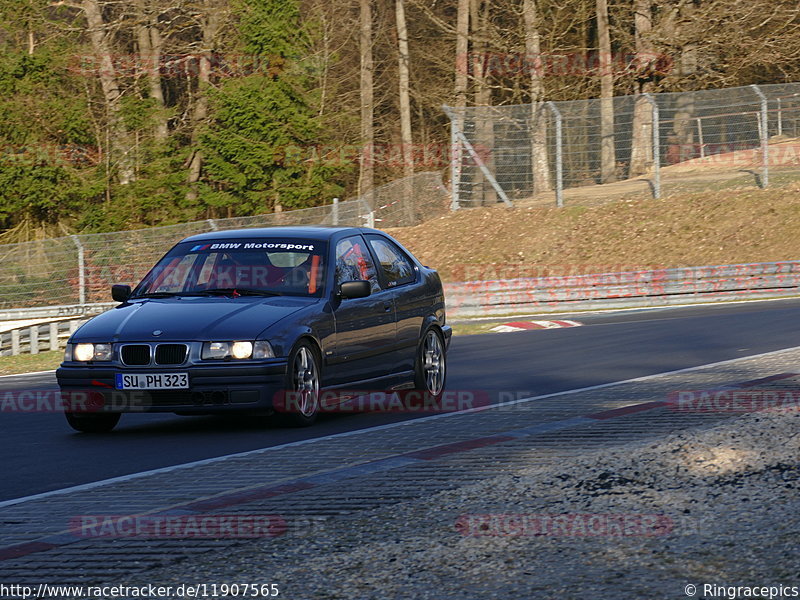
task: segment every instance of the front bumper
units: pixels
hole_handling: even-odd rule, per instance
[[[73,399],[76,410],[100,410],[108,412],[174,412],[204,414],[222,412],[252,411],[257,412],[272,410],[274,400],[284,389],[287,364],[285,359],[256,364],[220,364],[200,365],[194,364],[169,367],[149,367],[135,368],[116,365],[74,365],[66,363],[56,370],[56,375],[61,391]],[[186,389],[148,390],[115,390],[115,377],[117,373],[131,374],[142,373],[188,373],[190,386]]]

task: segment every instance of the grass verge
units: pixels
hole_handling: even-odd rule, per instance
[[[63,351],[47,351],[35,355],[27,354],[22,354],[15,356],[10,356],[0,357],[0,375],[7,375],[38,371],[51,370],[57,368],[63,358]]]

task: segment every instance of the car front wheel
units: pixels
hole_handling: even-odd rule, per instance
[[[95,413],[91,414],[71,412],[65,412],[66,419],[70,426],[77,431],[87,433],[104,433],[112,431],[120,419],[120,413]]]
[[[435,397],[439,397],[444,390],[446,378],[446,356],[444,342],[441,334],[438,329],[432,328],[427,330],[418,348],[415,366],[415,389],[423,391]]]
[[[286,393],[285,410],[277,415],[280,424],[288,426],[299,427],[309,426],[316,421],[319,411],[319,392],[321,377],[321,372],[316,350],[307,342],[301,342],[291,351],[289,358],[285,386]]]

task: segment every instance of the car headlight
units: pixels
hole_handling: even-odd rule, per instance
[[[231,355],[236,359],[246,359],[251,357],[253,352],[253,343],[248,341],[236,341],[231,344]]]
[[[255,342],[245,341],[217,342],[206,342],[203,344],[201,356],[203,360],[219,360],[231,358],[240,360],[249,359],[259,359],[272,358],[275,356],[272,348],[268,341],[263,340]]]
[[[80,343],[78,344],[68,344],[65,354],[65,360],[72,360],[80,362],[99,361],[110,361],[112,358],[112,345],[108,343]]]

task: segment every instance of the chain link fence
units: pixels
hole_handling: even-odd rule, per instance
[[[243,217],[199,221],[153,228],[109,233],[84,234],[13,244],[0,245],[0,308],[48,306],[74,306],[109,301],[109,286],[113,283],[135,284],[174,243],[188,236],[218,230],[273,226],[318,225],[363,226],[382,228],[411,226],[446,213],[449,209],[449,195],[439,172],[424,172],[388,183],[359,198],[306,209]],[[71,312],[67,310],[64,314],[82,314],[80,310]]]
[[[794,83],[675,93],[669,93],[509,106],[444,107],[452,124],[453,159],[452,164],[452,208],[528,200],[540,203],[590,204],[598,200],[650,194],[655,197],[712,188],[760,185],[788,182],[800,176],[800,84]]]

